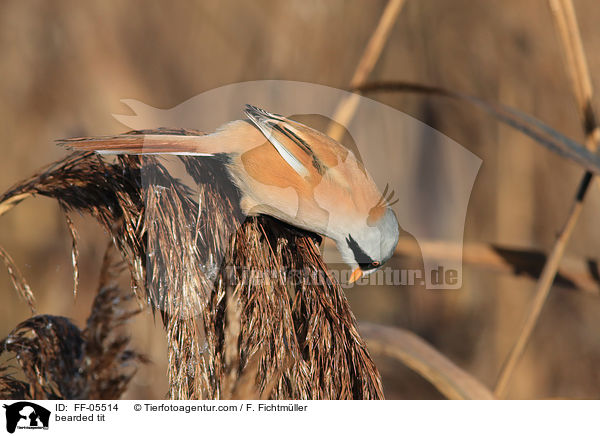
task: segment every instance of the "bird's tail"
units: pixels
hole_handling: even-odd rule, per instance
[[[198,146],[199,140],[203,136],[193,135],[167,134],[142,134],[137,133],[112,136],[86,137],[57,140],[57,144],[71,149],[83,151],[94,151],[101,154],[162,154],[185,155],[213,155],[214,151],[208,152]]]

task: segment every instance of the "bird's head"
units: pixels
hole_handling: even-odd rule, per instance
[[[346,262],[351,265],[354,269],[349,281],[353,283],[364,275],[367,275],[381,268],[385,262],[391,258],[397,245],[399,238],[399,226],[396,215],[391,208],[387,207],[380,212],[368,218],[366,223],[357,223],[358,225],[352,226],[352,231],[345,237],[345,241],[338,243],[338,247]]]

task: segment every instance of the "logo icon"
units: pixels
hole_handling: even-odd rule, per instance
[[[51,412],[43,407],[33,403],[24,401],[20,401],[9,405],[4,405],[6,417],[6,428],[9,433],[14,433],[16,429],[48,429]]]

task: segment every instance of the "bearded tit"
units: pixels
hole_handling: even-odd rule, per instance
[[[305,125],[247,104],[244,112],[249,119],[229,122],[211,134],[192,136],[165,134],[127,134],[116,136],[66,139],[58,143],[74,149],[97,152],[103,154],[130,154],[222,156],[226,163],[227,175],[240,191],[240,208],[247,215],[268,215],[295,226],[330,238],[334,241],[345,262],[353,268],[350,282],[375,271],[391,258],[399,239],[399,225],[386,188],[382,194],[365,168],[350,150],[326,135]]]

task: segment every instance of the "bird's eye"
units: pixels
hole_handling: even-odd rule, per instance
[[[380,266],[380,262],[378,261],[373,261],[371,264],[371,266],[375,268]]]

